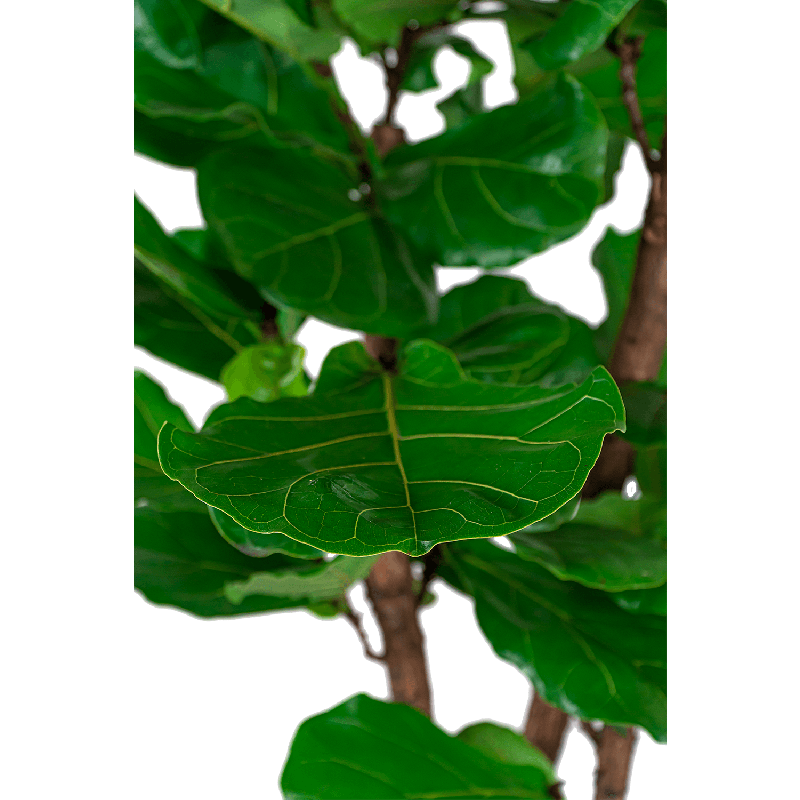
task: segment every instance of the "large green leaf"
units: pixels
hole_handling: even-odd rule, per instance
[[[207,315],[153,275],[143,264],[135,260],[134,271],[134,342],[154,355],[187,370],[194,372],[217,381],[222,368],[241,347],[241,343]]]
[[[610,492],[594,501],[582,501],[574,519],[549,532],[542,532],[528,529],[512,534],[511,539],[520,557],[539,563],[560,579],[576,581],[586,586],[612,592],[656,587],[665,583],[667,564],[666,550],[661,538],[665,509],[655,507],[647,500],[627,500]]]
[[[584,322],[568,315],[555,305],[547,303],[530,293],[524,281],[515,278],[485,275],[472,283],[455,287],[441,298],[439,319],[436,325],[422,332],[425,337],[441,343],[454,352],[465,372],[472,377],[484,381],[520,384],[539,382],[554,385],[583,381],[600,362],[592,342],[592,331]]]
[[[149,508],[136,508],[135,513],[135,586],[152,603],[180,608],[202,617],[231,616],[290,608],[336,599],[342,596],[349,585],[367,574],[374,559],[359,559],[340,557],[328,562],[315,563],[279,555],[253,559],[231,547],[218,533],[207,514],[179,512],[160,514]]]
[[[202,163],[198,170],[199,196],[204,215],[226,246],[239,274],[259,286],[262,292],[277,303],[294,307],[339,326],[387,335],[405,335],[435,318],[437,301],[432,265],[381,219],[367,201],[350,199],[360,180],[307,153],[280,151],[240,151],[220,152]]]
[[[266,144],[269,140],[314,146],[346,154],[348,147],[346,133],[336,118],[326,92],[315,85],[295,62],[195,0],[175,0],[169,4],[159,0],[137,0],[135,7],[136,33],[135,75],[135,145],[140,152],[178,165],[193,166],[206,154],[231,143]]]
[[[666,621],[663,616],[627,612],[611,601],[612,594],[584,587],[574,582],[559,580],[543,568],[487,542],[474,541],[448,545],[438,573],[457,588],[474,596],[478,623],[498,656],[516,665],[531,681],[544,701],[582,719],[598,719],[613,725],[636,725],[644,727],[658,742],[666,739]]]
[[[635,4],[638,0],[571,0],[562,15],[542,36],[531,41],[526,48],[540,68],[544,70],[553,70],[564,66],[595,50],[603,44],[609,34]]]
[[[159,453],[163,469],[206,503],[222,510],[248,529],[266,533],[279,532],[330,552],[362,556],[396,549],[418,557],[442,541],[497,536],[515,531],[554,512],[578,492],[597,457],[605,434],[624,428],[621,398],[607,371],[598,367],[582,385],[554,389],[486,384],[466,378],[450,352],[425,340],[410,343],[402,353],[397,376],[382,372],[357,341],[340,346],[328,356],[312,397],[279,400],[267,407],[245,399],[214,409],[200,434],[189,434],[167,424],[159,436]]]
[[[578,232],[602,198],[607,130],[601,114],[590,95],[573,79],[562,75],[525,100],[472,117],[461,126],[432,139],[393,151],[385,162],[389,173],[379,187],[383,208],[389,219],[444,265],[497,267],[513,264]]]
[[[526,798],[544,800],[552,796],[548,790],[552,782],[552,767],[539,761],[542,756],[516,734],[486,723],[487,729],[465,737],[467,741],[447,734],[416,709],[400,704],[389,704],[361,694],[324,713],[305,720],[297,731],[280,781],[285,800],[391,800],[405,798],[463,800],[474,798]]]
[[[447,19],[454,22],[459,14],[455,13],[459,3],[455,0],[332,0],[333,9],[343,22],[359,36],[369,43],[386,43],[394,46],[398,43],[402,29],[413,19],[418,25],[425,26]]]
[[[157,446],[157,434],[166,421],[184,431],[192,431],[193,427],[186,417],[184,411],[167,397],[162,387],[141,371],[134,371],[134,484],[136,504],[148,507],[157,511],[197,511],[205,513],[207,507],[180,485],[165,476],[158,461]]]

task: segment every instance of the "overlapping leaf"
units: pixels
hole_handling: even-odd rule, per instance
[[[281,789],[286,800],[388,800],[406,798],[427,798],[431,800],[511,797],[544,800],[550,797],[549,787],[554,783],[552,769],[545,758],[514,732],[488,723],[466,730],[458,737],[448,735],[417,710],[404,705],[386,703],[361,694],[324,713],[306,720],[297,731],[281,779]]]
[[[667,436],[667,391],[654,382],[632,382],[621,387],[628,425],[624,438],[636,447],[666,446]]]
[[[386,160],[388,175],[379,188],[382,207],[389,219],[421,247],[432,253],[440,264],[451,266],[507,267],[576,233],[585,224],[602,195],[607,130],[601,114],[587,92],[573,79],[561,76],[548,83],[539,92],[518,103],[475,116],[456,129],[416,145],[397,149]]]
[[[610,599],[614,594],[585,588],[573,581],[560,581],[543,568],[486,542],[473,541],[447,545],[445,562],[438,573],[457,588],[474,596],[479,625],[497,654],[523,671],[546,702],[583,719],[599,719],[609,724],[642,726],[661,742],[666,734],[666,620],[660,615],[626,612]]]
[[[504,383],[525,384],[539,381],[552,386],[583,381],[600,362],[592,342],[592,331],[584,322],[567,314],[555,305],[547,303],[530,293],[525,282],[515,278],[486,275],[471,283],[453,288],[441,298],[439,319],[436,325],[423,332],[425,336],[441,343],[453,351],[466,373],[479,380]]]
[[[152,603],[177,607],[202,617],[235,616],[311,605],[340,598],[352,582],[366,577],[374,559],[339,557],[331,561],[316,563],[280,555],[254,559],[237,551],[220,536],[207,514],[176,512],[165,514],[144,507],[135,509],[135,586]]]
[[[134,376],[134,478],[135,502],[160,512],[181,511],[198,511],[205,514],[206,507],[180,485],[165,476],[158,461],[157,446],[157,435],[164,423],[168,422],[185,431],[193,431],[192,426],[182,409],[171,401],[159,385],[143,372],[135,371]]]
[[[529,42],[526,48],[540,68],[544,70],[552,70],[560,68],[601,47],[609,34],[638,0],[571,0],[557,21],[548,29],[544,35]]]
[[[583,384],[552,389],[534,386],[491,385],[467,379],[450,352],[430,342],[420,340],[405,347],[397,376],[384,373],[356,341],[335,349],[327,359],[312,397],[276,401],[267,407],[244,399],[214,409],[200,435],[188,434],[167,424],[159,436],[159,453],[164,471],[210,505],[218,508],[249,529],[266,533],[279,532],[327,551],[361,556],[395,549],[419,556],[438,543],[467,538],[497,536],[516,531],[558,509],[579,491],[599,452],[604,435],[624,427],[620,397],[606,370],[598,367]]]
[[[204,215],[226,246],[239,274],[258,286],[263,293],[280,304],[296,308],[339,326],[387,335],[406,335],[435,318],[437,300],[431,263],[404,240],[365,201],[351,199],[359,181],[307,152],[236,151],[218,153],[202,163],[198,171],[199,193]]]
[[[302,367],[305,351],[297,345],[284,343],[274,339],[242,349],[224,368],[221,375],[221,381],[225,387],[229,400],[233,401],[241,397],[248,397],[260,402],[270,402],[281,397],[301,397],[307,393],[308,381]]]
[[[135,7],[136,54],[135,73],[135,144],[140,153],[179,165],[194,166],[207,153],[233,143],[258,145],[277,140],[347,153],[347,138],[331,107],[326,92],[314,84],[299,66],[264,42],[194,0],[176,0],[170,4],[159,0],[137,0]]]
[[[662,540],[665,521],[665,509],[647,500],[626,500],[620,494],[609,493],[593,501],[582,501],[575,517],[555,529],[545,532],[527,529],[511,535],[519,557],[539,563],[560,579],[576,581],[582,585],[611,592],[657,587],[665,583],[667,564],[665,545]]]

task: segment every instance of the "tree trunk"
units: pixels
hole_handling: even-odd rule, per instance
[[[555,765],[559,758],[569,717],[566,713],[548,704],[534,690],[524,730],[524,736],[531,744],[545,754],[550,761]]]
[[[636,730],[628,727],[626,736],[622,736],[613,728],[605,725],[598,737],[597,758],[598,764],[596,774],[594,800],[620,800],[625,797],[627,791],[630,767],[637,738]]]

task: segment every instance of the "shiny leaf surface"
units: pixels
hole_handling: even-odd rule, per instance
[[[613,725],[637,725],[645,728],[658,742],[666,739],[666,621],[662,616],[626,612],[612,601],[613,594],[587,588],[570,581],[561,581],[544,569],[488,542],[474,541],[448,545],[439,574],[457,588],[474,596],[479,625],[497,654],[523,671],[546,702],[582,719],[597,719]]]
[[[279,532],[329,552],[363,556],[395,549],[419,556],[438,543],[466,538],[499,536],[515,531],[554,512],[578,492],[596,459],[605,434],[624,428],[621,398],[607,371],[598,367],[582,385],[553,389],[485,384],[467,379],[450,352],[426,340],[405,347],[397,376],[382,372],[357,341],[338,347],[328,356],[312,397],[279,400],[266,407],[245,399],[214,409],[200,434],[189,434],[167,424],[159,436],[159,454],[164,471],[205,502],[225,512],[248,529],[268,533]]]
[[[303,369],[304,349],[294,344],[285,344],[276,340],[272,340],[243,348],[223,369],[221,378],[230,402],[244,396],[260,402],[270,402],[281,397],[300,397],[307,394],[308,382]]]
[[[519,103],[474,116],[458,128],[418,144],[396,149],[387,159],[388,176],[379,188],[386,215],[421,247],[433,253],[440,265],[497,267],[511,265],[578,232],[602,197],[607,128],[593,100],[576,81],[563,75]]]
[[[145,505],[154,510],[163,512],[176,511],[193,511],[206,512],[206,507],[178,483],[165,476],[158,461],[157,436],[164,423],[168,422],[181,430],[192,431],[192,427],[183,410],[167,397],[162,387],[143,372],[135,371],[134,376],[134,479],[135,499],[136,505]]]
[[[324,713],[306,720],[297,731],[281,779],[281,789],[286,800],[391,800],[405,798],[464,800],[475,798],[527,798],[545,800],[551,796],[548,791],[552,770],[548,765],[539,766],[540,755],[517,735],[510,749],[502,734],[485,730],[474,734],[479,746],[472,746],[458,737],[448,735],[417,710],[404,705],[386,703],[361,694]],[[501,749],[499,753],[491,752],[490,742]]]
[[[149,508],[136,508],[135,513],[135,586],[152,603],[180,608],[202,617],[233,616],[312,605],[339,599],[354,581],[365,578],[375,558],[351,558],[342,556],[323,562],[318,551],[319,563],[280,555],[252,558],[234,549],[220,536],[208,515],[182,512],[160,514]]]
[[[576,581],[582,585],[611,592],[626,590],[652,588],[665,583],[667,566],[666,548],[660,539],[663,515],[644,500],[626,500],[610,493],[594,501],[582,501],[574,519],[549,532],[521,531],[510,536],[517,553],[521,558],[539,563],[560,579]],[[632,508],[615,514],[620,504],[626,504]],[[608,500],[612,500],[615,505],[609,514]]]
[[[527,48],[539,67],[544,70],[552,70],[560,68],[601,47],[609,34],[635,4],[638,0],[572,0],[562,15],[543,36],[530,43]]]
[[[466,373],[476,379],[489,382],[521,384],[543,382],[549,386],[583,381],[600,362],[592,342],[592,332],[584,322],[568,315],[555,305],[547,303],[530,293],[525,282],[515,278],[486,275],[472,283],[455,287],[441,298],[439,319],[436,325],[424,331],[425,337],[441,343],[453,351]]]
[[[199,194],[204,215],[224,243],[239,274],[260,287],[262,292],[277,303],[299,309],[339,326],[388,335],[404,335],[435,318],[437,300],[432,267],[397,234],[364,201],[350,199],[358,180],[308,153],[281,151],[233,151],[217,154],[201,164],[198,172]]]

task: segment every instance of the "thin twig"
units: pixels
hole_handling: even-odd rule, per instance
[[[650,144],[644,123],[639,102],[636,81],[636,66],[641,54],[641,45],[644,37],[634,37],[623,42],[615,48],[621,61],[620,78],[622,85],[622,101],[626,108],[631,124],[634,135],[642,151],[646,166],[650,173],[656,171],[658,162],[653,157],[653,150]]]
[[[345,598],[342,602],[344,607],[344,615],[356,632],[361,642],[365,657],[371,660],[381,662],[385,662],[386,658],[385,654],[379,654],[371,647],[361,621],[361,615],[354,611]]]

